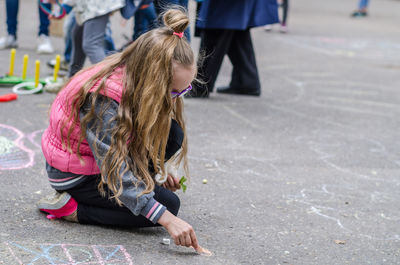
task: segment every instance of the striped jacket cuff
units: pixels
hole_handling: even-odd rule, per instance
[[[166,207],[157,201],[153,198],[151,198],[148,202],[146,206],[142,209],[141,214],[151,221],[152,223],[156,224],[163,213],[165,212],[166,208]]]

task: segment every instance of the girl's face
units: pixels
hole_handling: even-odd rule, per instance
[[[194,65],[189,67],[176,63],[173,63],[173,69],[172,88],[172,92],[173,92],[171,96],[177,95],[185,90],[190,86],[192,81],[194,78],[196,73]],[[174,100],[178,97],[176,97],[172,99]]]

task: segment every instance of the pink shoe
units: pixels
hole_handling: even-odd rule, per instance
[[[40,200],[37,205],[40,211],[50,213],[46,218],[51,219],[61,218],[73,214],[77,209],[78,204],[68,193],[64,192],[60,193],[56,192],[56,194],[45,197]]]

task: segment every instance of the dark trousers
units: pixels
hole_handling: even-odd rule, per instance
[[[7,21],[6,19],[7,25],[7,31],[9,35],[13,35],[16,36],[17,34],[17,19],[19,7],[19,0],[6,0],[6,11]],[[48,36],[49,35],[49,31],[48,29],[50,24],[50,20],[48,19],[48,15],[46,15],[38,6],[40,23],[39,26],[39,31],[38,35],[43,34]],[[46,8],[51,9],[51,4],[43,4]]]
[[[90,176],[86,176],[86,180],[74,187],[65,191],[71,195],[78,202],[78,217],[79,223],[85,224],[106,225],[129,227],[150,227],[155,225],[143,216],[136,216],[127,208],[123,206],[119,206],[115,201],[101,195],[97,188],[100,178],[97,174]],[[154,199],[165,206],[172,214],[177,215],[180,207],[180,201],[178,196],[169,190],[156,185],[154,191]],[[166,149],[165,161],[166,161],[170,158],[181,148],[184,136],[182,130],[174,119],[172,122]],[[106,186],[105,188],[106,194],[111,194]]]
[[[232,76],[230,86],[240,91],[249,92],[255,92],[259,91],[261,87],[250,33],[250,29],[244,30],[216,29],[202,29],[201,34],[201,39],[200,50],[205,57],[200,59],[199,64],[198,77],[207,83],[205,84],[196,86],[196,89],[200,92],[212,92],[221,66],[225,55],[227,54],[233,66]]]
[[[156,225],[151,222],[143,216],[136,216],[127,208],[123,206],[119,206],[114,200],[111,200],[107,197],[102,197],[97,188],[101,176],[87,176],[86,180],[77,186],[65,191],[68,193],[78,202],[78,217],[79,223],[85,224],[102,225],[107,225],[136,228],[139,227],[151,227]],[[176,194],[160,186],[155,186],[154,193],[155,191],[154,199],[164,205],[172,214],[177,215],[180,205],[180,200]],[[108,191],[106,188],[106,195]]]
[[[39,6],[39,14],[40,22],[39,31],[38,35],[45,34],[43,35],[49,36],[49,31],[50,21],[47,14],[42,11]],[[51,10],[52,6],[51,4],[47,3],[48,4],[43,4],[47,9]]]
[[[7,21],[6,19],[7,25],[7,31],[9,35],[17,36],[17,19],[19,7],[19,0],[6,0],[6,13]]]
[[[282,25],[286,25],[287,21],[288,12],[289,4],[289,0],[283,0],[282,5],[282,18],[281,23]]]
[[[139,8],[136,12],[134,18],[134,30],[132,40],[136,40],[139,36],[148,31],[152,29],[156,26],[156,22],[157,16],[153,3],[151,3],[145,8]]]

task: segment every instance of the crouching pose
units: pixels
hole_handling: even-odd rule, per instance
[[[192,49],[183,34],[189,23],[186,13],[177,9],[170,9],[163,14],[164,26],[145,33],[122,52],[108,57],[103,61],[74,75],[57,96],[51,109],[49,126],[42,136],[42,148],[46,161],[46,168],[51,186],[58,192],[53,197],[43,198],[38,204],[40,210],[47,213],[49,218],[59,218],[84,224],[114,225],[128,227],[147,227],[161,225],[167,230],[177,245],[199,248],[194,230],[188,223],[176,216],[180,206],[180,200],[174,192],[180,188],[179,180],[173,175],[168,173],[165,162],[172,159],[177,165],[182,161],[186,170],[187,142],[183,117],[183,101],[181,96],[191,89],[191,83],[197,71]]]

